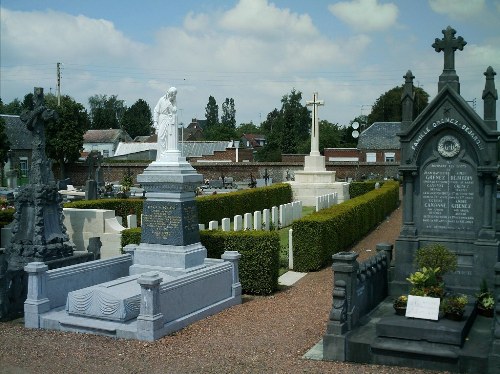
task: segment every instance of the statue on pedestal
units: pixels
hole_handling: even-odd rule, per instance
[[[156,130],[158,141],[157,161],[165,161],[166,157],[168,151],[178,151],[178,134],[176,117],[177,113],[177,107],[176,100],[177,90],[175,87],[171,87],[164,96],[161,97],[154,109],[153,114],[153,126]]]

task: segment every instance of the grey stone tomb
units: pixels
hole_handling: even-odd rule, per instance
[[[237,252],[225,252],[220,260],[206,258],[206,248],[200,243],[195,195],[195,189],[202,183],[202,176],[197,173],[181,154],[168,128],[170,121],[175,121],[175,90],[169,90],[169,94],[161,100],[172,100],[168,104],[170,118],[162,118],[162,110],[157,114],[165,129],[161,157],[151,163],[137,178],[146,192],[142,221],[142,236],[140,245],[129,245],[124,248],[125,255],[78,265],[65,271],[48,271],[41,263],[31,263],[25,268],[29,275],[30,293],[25,304],[25,326],[30,327],[94,333],[117,337],[151,341],[182,328],[195,321],[234,305],[241,303],[241,287],[238,277],[238,263],[240,256]]]
[[[454,55],[456,50],[462,50],[466,44],[462,37],[455,37],[456,30],[449,27],[443,31],[444,38],[435,40],[433,47],[437,52],[444,51],[444,68],[438,82],[438,94],[418,116],[414,119],[413,78],[411,71],[407,71],[402,98],[401,157],[400,173],[403,178],[403,227],[395,245],[394,259],[387,251],[386,261],[391,265],[385,270],[374,265],[372,260],[358,265],[355,255],[339,254],[334,256],[334,287],[332,311],[323,343],[323,358],[328,359],[414,367],[468,373],[500,373],[500,247],[497,235],[496,218],[498,154],[497,140],[500,134],[497,130],[496,110],[497,92],[495,88],[493,67],[488,67],[485,72],[486,82],[482,97],[484,102],[484,119],[477,114],[460,94],[459,78],[455,70]],[[443,277],[448,291],[468,294],[470,302],[462,321],[413,319],[395,315],[391,301],[399,295],[408,294],[409,282],[405,279],[415,270],[414,257],[417,249],[431,243],[441,243],[457,255],[458,267],[456,271]],[[494,292],[496,303],[494,319],[477,316],[473,302],[483,279]],[[390,296],[371,309],[365,307],[383,287],[388,289],[384,292]],[[388,282],[368,281],[382,270],[388,274]]]

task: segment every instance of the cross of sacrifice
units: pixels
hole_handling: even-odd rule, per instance
[[[436,52],[444,51],[444,70],[455,70],[455,63],[454,54],[456,49],[462,50],[467,43],[461,36],[455,39],[456,30],[455,30],[449,26],[445,30],[441,30],[444,35],[443,39],[436,38],[434,43],[432,45]]]
[[[312,106],[313,108],[312,124],[311,139],[311,154],[319,154],[319,141],[318,136],[319,130],[318,111],[318,107],[324,105],[324,100],[318,100],[318,94],[316,91],[313,95],[313,101],[306,101],[306,106]]]

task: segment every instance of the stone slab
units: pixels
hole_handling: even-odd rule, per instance
[[[419,341],[425,341],[460,346],[462,346],[475,316],[474,308],[471,306],[467,306],[464,316],[462,321],[454,321],[444,318],[439,319],[438,321],[424,320],[395,315],[382,318],[376,325],[376,332],[378,337],[385,337]]]
[[[288,271],[279,277],[278,282],[281,285],[287,286],[291,286],[304,277],[307,273],[296,272],[292,271]]]
[[[376,326],[383,318],[394,316],[391,296],[380,304],[368,315],[363,318],[360,326],[352,330],[346,337],[346,343],[347,361],[371,364],[389,365],[455,372],[462,372],[482,374],[487,372],[487,364],[489,348],[492,341],[491,329],[493,320],[478,315],[474,321],[462,347],[439,343],[431,343],[423,341],[415,341],[396,338],[387,338],[377,337]],[[453,358],[451,352],[456,352],[457,357]]]

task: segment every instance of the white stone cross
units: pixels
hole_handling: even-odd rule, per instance
[[[318,111],[318,107],[324,105],[324,100],[318,100],[318,94],[316,91],[313,95],[313,101],[306,101],[306,106],[313,106],[312,124],[311,133],[311,149],[310,156],[320,156],[319,149],[319,130]]]

